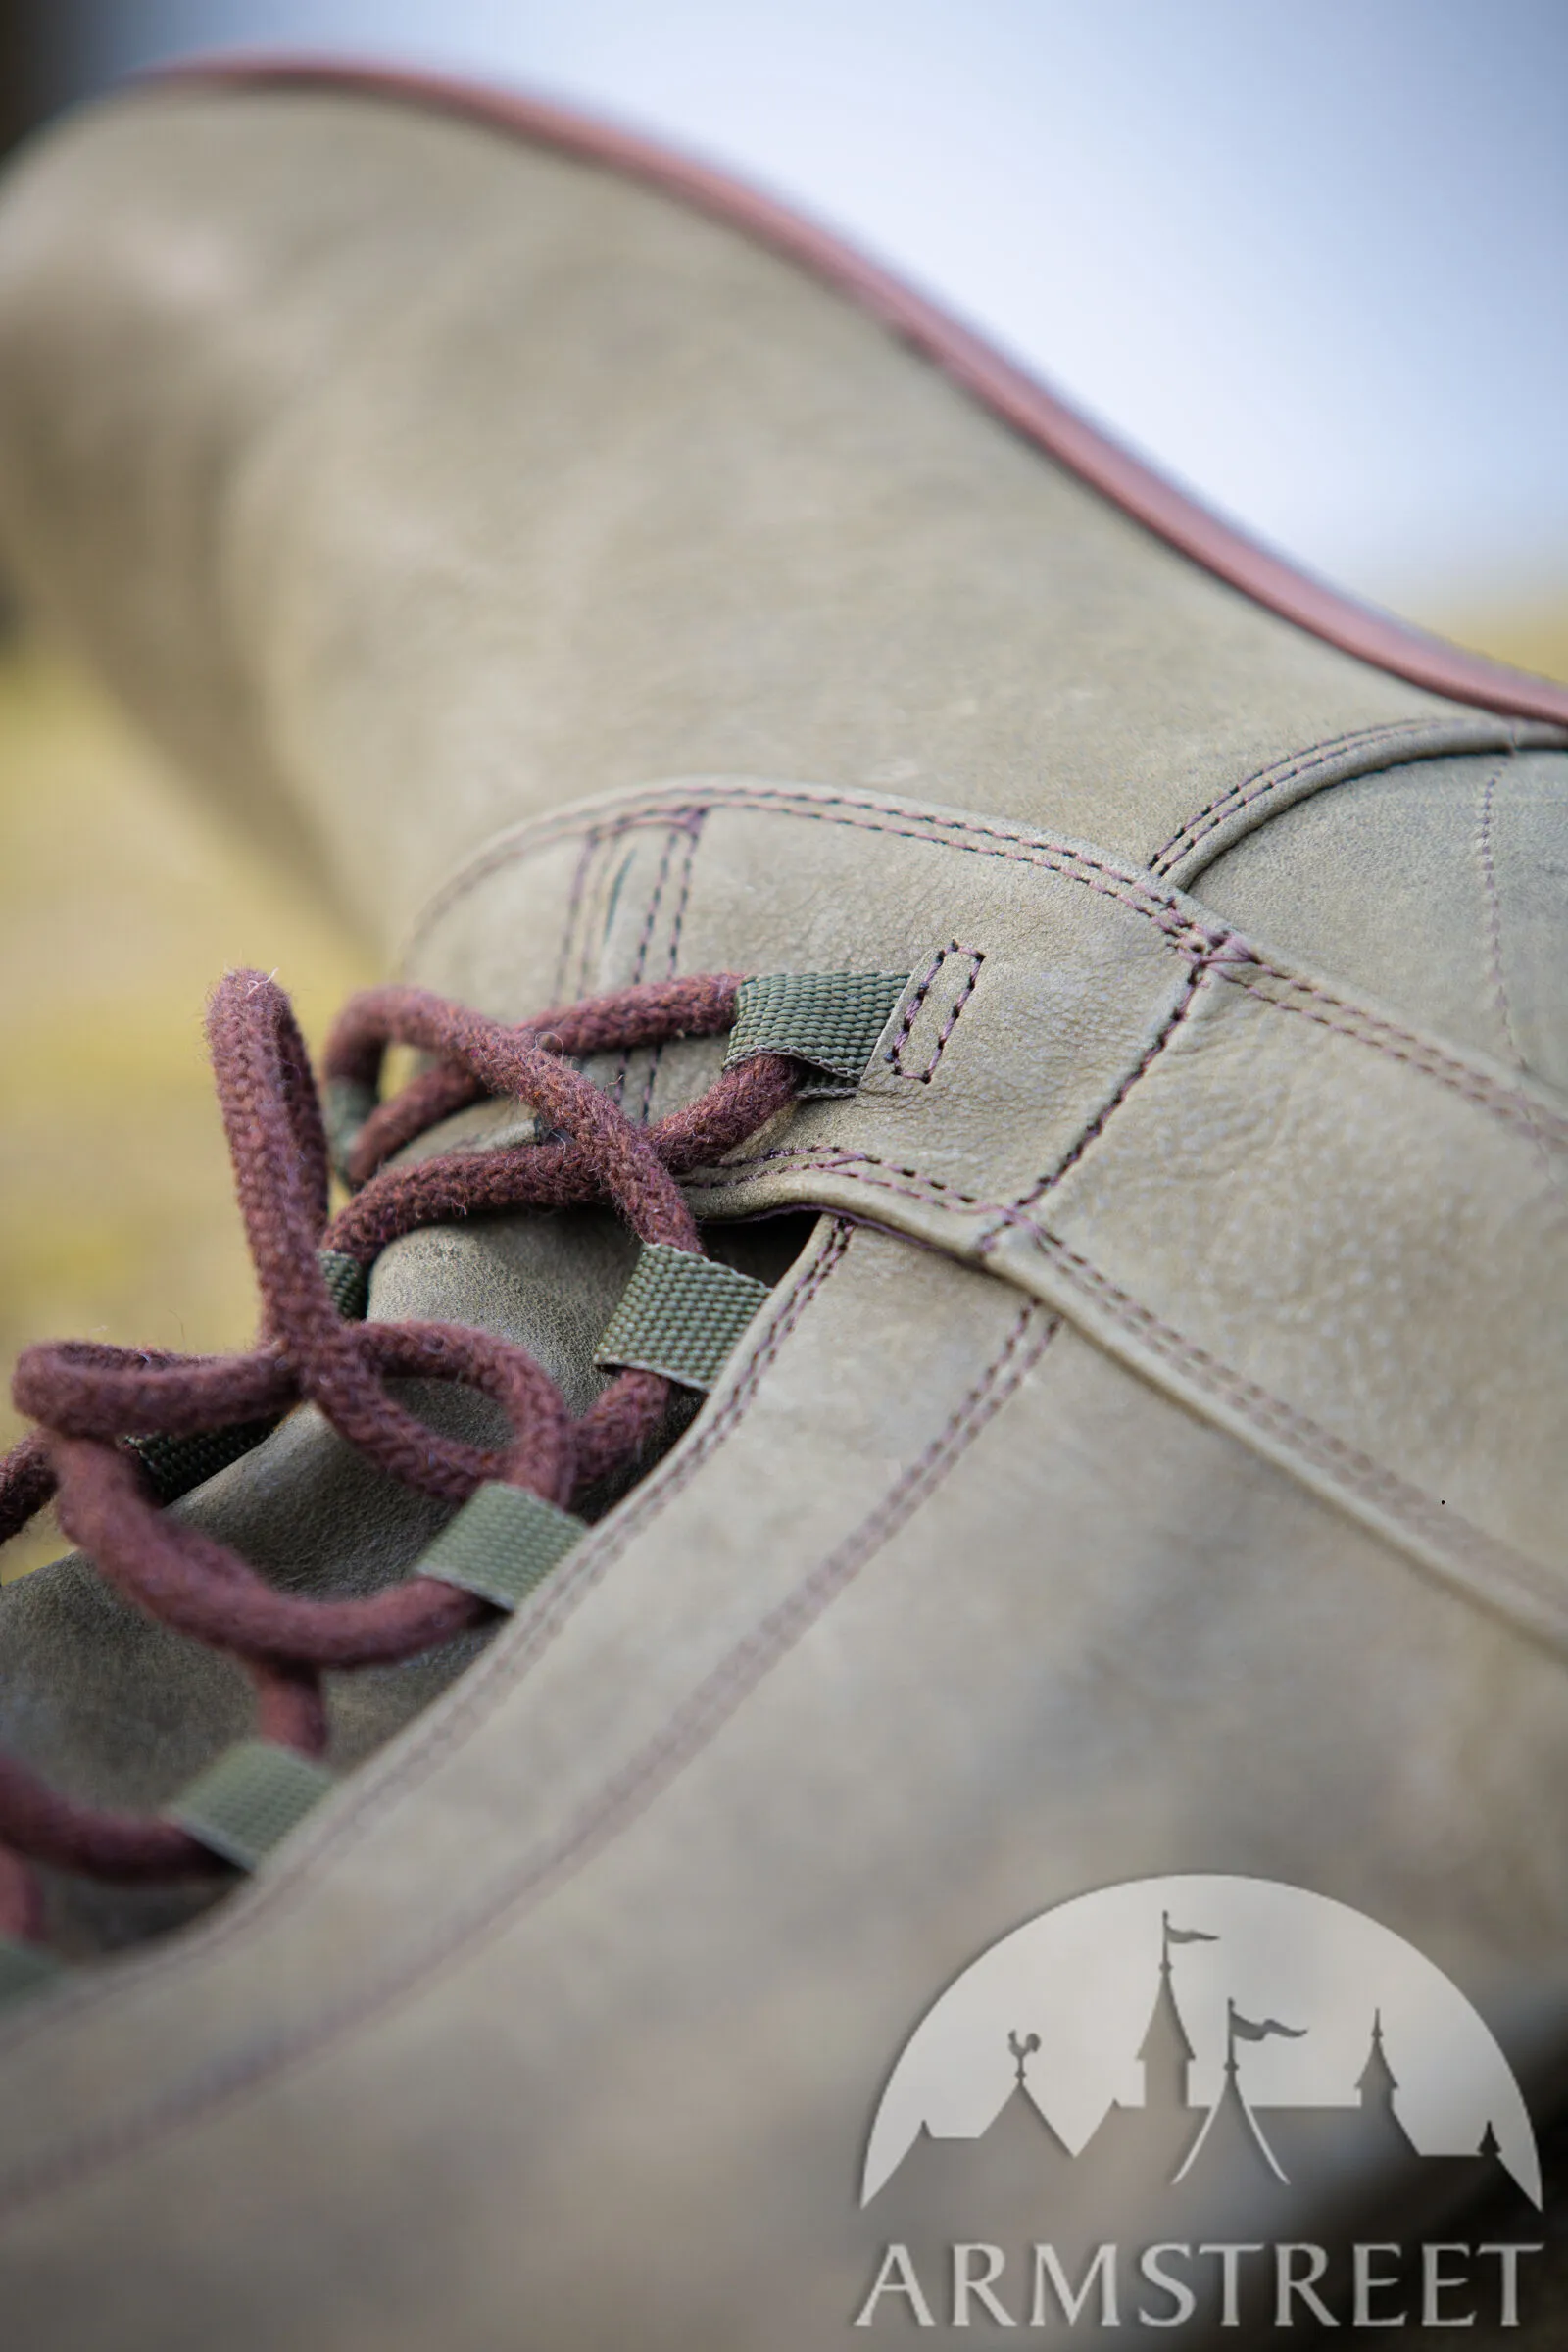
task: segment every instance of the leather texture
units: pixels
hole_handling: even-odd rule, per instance
[[[1198,903],[1088,850],[893,798],[729,778],[631,796],[497,843],[445,892],[416,950],[418,976],[473,1001],[494,963],[488,933],[514,934],[536,858],[548,874],[591,845],[613,865],[622,836],[687,837],[682,952],[704,969],[733,957],[742,927],[765,967],[821,915],[825,877],[852,918],[837,949],[912,976],[854,1102],[802,1103],[787,1128],[693,1182],[710,1216],[826,1201],[995,1267],[1084,1323],[1147,1376],[1216,1416],[1429,1561],[1562,1640],[1560,1409],[1564,1298],[1547,1274],[1560,1233],[1563,1109],[1523,1072],[1441,1040],[1225,925]],[[719,1048],[669,1051],[649,1098],[655,1114],[687,1092]],[[1473,1351],[1450,1351],[1447,1335],[1491,1323],[1501,1339],[1482,1401]],[[1529,784],[1568,785],[1564,756],[1537,754]],[[623,978],[612,944],[594,981]],[[754,905],[759,872],[771,878],[765,908]],[[1517,1019],[1546,1011],[1527,989]],[[524,1005],[504,998],[487,1008],[516,1018]],[[1405,994],[1422,993],[1414,957]]]
[[[336,1693],[346,1785],[222,1910],[0,2022],[0,2275],[29,2345],[481,2352],[522,2339],[561,2352],[637,2340],[759,2352],[851,2343],[884,2231],[855,2201],[865,2128],[891,2059],[932,1995],[1004,1929],[1088,1886],[1189,1869],[1281,1877],[1365,1909],[1411,1938],[1469,1992],[1543,2103],[1568,2057],[1564,1494],[1567,752],[1549,726],[1450,704],[1305,636],[1177,556],[987,415],[840,296],[717,223],[612,174],[434,115],[339,93],[186,91],[119,101],[47,143],[0,206],[0,521],[15,564],[164,741],[399,950],[407,975],[502,1016],[671,970],[910,972],[857,1094],[804,1102],[691,1188],[705,1220],[823,1212],[689,1430],[486,1648]],[[63,1776],[153,1797],[236,1728],[226,1673],[115,1613],[75,1562],[7,1591],[0,1623],[7,1726]],[[435,1312],[512,1332],[579,1383],[632,1254],[608,1220],[511,1220],[406,1241],[378,1266],[371,1312]],[[276,1574],[334,1589],[402,1572],[429,1529],[301,1414],[184,1505]],[[596,1073],[643,1119],[691,1096],[722,1059],[720,1040],[631,1055]],[[1299,2238],[1376,2215],[1384,2183],[1358,2179],[1291,2212]],[[157,1923],[75,1909],[82,1948]],[[1259,2211],[1237,2178],[1217,2221],[1246,2239]],[[1040,2234],[1025,2182],[995,2235]],[[461,1133],[515,1132],[514,1114],[473,1111]]]
[[[87,1561],[74,1555],[4,1590],[0,1612],[0,1719],[7,1747],[58,1784],[101,1803],[157,1810],[252,1725],[253,1690],[237,1666],[143,1616],[110,1591]],[[637,1243],[609,1213],[572,1211],[410,1235],[384,1251],[373,1272],[369,1316],[389,1321],[440,1314],[519,1341],[548,1369],[579,1412],[602,1385],[591,1355],[637,1256]],[[368,1592],[407,1573],[449,1515],[447,1506],[412,1494],[374,1470],[310,1407],[302,1407],[249,1454],[174,1507],[230,1544],[287,1590]],[[350,1771],[431,1698],[484,1644],[473,1633],[412,1664],[326,1677],[334,1768]],[[215,1889],[120,1887],[54,1875],[49,1886],[51,1934],[73,1958],[139,1939],[208,1907]],[[473,1392],[443,1384],[400,1383],[400,1395],[437,1429],[492,1445],[502,1435],[492,1406]]]
[[[652,776],[740,772],[876,786],[1077,837],[1139,863],[1224,794],[1328,744],[1379,770],[1410,745],[1502,747],[1518,727],[1390,678],[1291,628],[1161,545],[901,349],[873,318],[711,220],[609,174],[427,113],[326,93],[205,94],[141,94],[68,125],[13,179],[0,271],[7,335],[0,430],[0,523],[20,571],[167,743],[390,942],[442,875],[505,823]]]

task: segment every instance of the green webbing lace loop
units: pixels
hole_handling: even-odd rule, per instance
[[[249,1452],[277,1426],[275,1420],[259,1420],[186,1437],[159,1436],[129,1440],[147,1475],[159,1503],[166,1506]],[[347,1320],[363,1320],[368,1307],[368,1269],[342,1251],[318,1250],[318,1262],[337,1310]]]
[[[217,1854],[245,1870],[254,1870],[335,1786],[327,1770],[291,1750],[263,1740],[247,1740],[227,1749],[164,1809],[165,1815]]]
[[[509,1611],[516,1609],[587,1532],[586,1523],[527,1491],[500,1483],[482,1484],[442,1531],[418,1564],[417,1573],[448,1582]]]
[[[878,1040],[907,983],[907,973],[792,973],[761,975],[741,983],[725,1064],[731,1066],[762,1052],[775,1053],[803,1061],[818,1075],[801,1088],[803,1096],[851,1094],[864,1074]]]
[[[739,1337],[769,1296],[768,1285],[727,1266],[664,1244],[645,1245],[631,1278],[597,1349],[595,1360],[600,1366],[637,1368],[657,1372],[684,1386],[705,1392],[712,1387]]]

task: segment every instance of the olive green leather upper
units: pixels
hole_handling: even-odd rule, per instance
[[[1443,702],[1298,632],[1155,541],[798,269],[633,181],[401,103],[267,91],[140,93],[69,125],[20,169],[0,209],[0,536],[21,577],[204,783],[379,934],[409,976],[509,1018],[589,990],[688,970],[910,973],[855,1094],[804,1102],[690,1188],[705,1218],[824,1210],[683,1437],[422,1715],[340,1716],[344,1762],[405,1724],[221,1910],[0,2021],[0,2280],[30,2347],[423,2352],[665,2342],[696,2352],[846,2347],[890,2228],[855,2202],[866,2126],[892,2060],[934,1994],[1004,1930],[1089,1886],[1189,1869],[1279,1877],[1372,1912],[1447,1969],[1496,2031],[1544,2119],[1568,2050],[1563,1354],[1568,755],[1551,729]],[[105,1619],[79,1561],[27,1580],[0,1607],[7,1735],[102,1791],[118,1702],[156,1723],[164,1638]],[[515,1221],[399,1245],[419,1307],[514,1331],[580,1379],[630,1253],[608,1229]],[[400,1571],[426,1537],[419,1510],[298,1460],[333,1442],[301,1415],[187,1503],[283,1574],[320,1585]],[[721,1063],[718,1040],[636,1054],[597,1072],[644,1119],[690,1096]],[[1387,2181],[1358,2176],[1290,2206],[1300,2238],[1374,2226]],[[1215,2231],[1275,2230],[1253,2180],[1218,2194]],[[218,1700],[198,1669],[169,1740],[199,1748]],[[1042,2233],[1024,2181],[989,2233],[1019,2245]],[[1103,2224],[1066,2201],[1051,2231],[1064,2246]]]

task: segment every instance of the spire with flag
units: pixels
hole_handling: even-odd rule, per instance
[[[1289,2027],[1272,2018],[1257,2022],[1246,2018],[1237,2010],[1234,2000],[1227,1999],[1227,2071],[1234,2074],[1236,2070],[1236,2044],[1239,2040],[1255,2043],[1273,2036],[1300,2038],[1307,2030]]]
[[[1146,2110],[1164,2112],[1184,2110],[1189,2106],[1188,2071],[1195,2053],[1173,1990],[1171,1952],[1174,1945],[1215,1941],[1219,1938],[1202,1931],[1173,1927],[1168,1912],[1162,1912],[1159,1980],[1154,2005],[1138,2055],[1144,2069]]]
[[[1162,1911],[1162,1968],[1169,1971],[1171,1947],[1200,1942],[1210,1942],[1220,1940],[1215,1935],[1203,1931],[1172,1927],[1168,1911]]]
[[[1307,2030],[1291,2027],[1271,2017],[1257,2022],[1240,2013],[1233,1998],[1227,1997],[1227,2038],[1224,2077],[1219,2096],[1180,2169],[1174,2177],[1178,2181],[1185,2177],[1205,2145],[1217,2140],[1252,2144],[1281,2182],[1288,2179],[1239,2084],[1237,2043],[1257,2043],[1276,2036],[1300,2039]]]

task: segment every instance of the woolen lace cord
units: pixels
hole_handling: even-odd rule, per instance
[[[56,1494],[61,1524],[122,1596],[170,1626],[238,1659],[257,1687],[257,1739],[311,1760],[327,1745],[321,1671],[405,1661],[494,1614],[489,1600],[421,1572],[368,1597],[316,1600],[278,1592],[228,1547],[159,1509],[157,1477],[138,1449],[269,1424],[304,1400],[381,1469],[418,1492],[462,1504],[483,1485],[514,1489],[553,1513],[641,1455],[664,1418],[673,1384],[660,1371],[621,1369],[580,1419],[525,1348],[472,1329],[432,1322],[367,1323],[344,1316],[342,1273],[368,1268],[389,1242],[420,1226],[508,1209],[612,1202],[644,1244],[705,1255],[675,1177],[721,1157],[794,1099],[801,1068],[784,1054],[762,1052],[726,1069],[701,1098],[648,1129],[639,1129],[566,1058],[721,1033],[733,1026],[739,980],[722,974],[634,986],[508,1027],[420,990],[385,986],[355,998],[337,1022],[323,1058],[327,1120],[286,995],[265,974],[235,971],[214,992],[207,1030],[238,1197],[264,1306],[257,1346],[247,1356],[192,1356],[69,1341],[29,1348],[19,1360],[13,1397],[40,1426],[0,1463],[0,1542],[15,1534]],[[226,1860],[174,1818],[101,1810],[53,1791],[19,1763],[0,1755],[0,1936],[25,1947],[39,1936],[42,1905],[32,1863],[125,1883],[222,1873]],[[486,1096],[514,1096],[535,1111],[542,1140],[388,1169],[385,1159],[432,1123]],[[436,1434],[388,1395],[388,1376],[456,1380],[488,1395],[506,1414],[511,1442],[493,1450]],[[389,1102],[377,1102],[383,1054],[393,1043],[420,1049],[433,1063]],[[330,1218],[328,1122],[351,1200]]]

